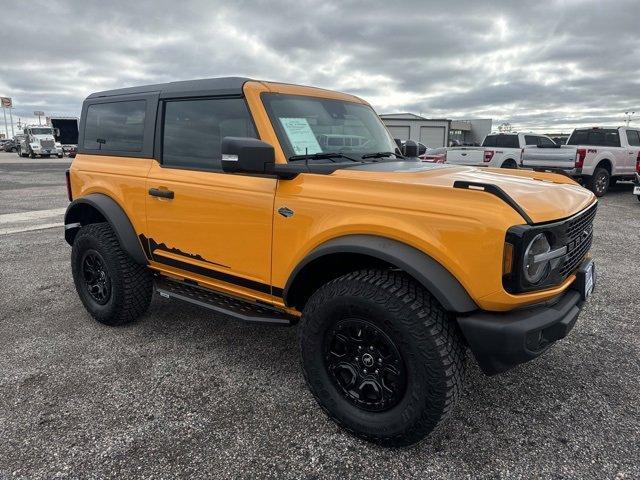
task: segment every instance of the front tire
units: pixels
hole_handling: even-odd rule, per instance
[[[587,183],[587,187],[598,197],[604,196],[607,192],[609,188],[610,180],[610,175],[607,169],[601,167],[597,167],[594,172],[592,176],[588,179]]]
[[[364,270],[351,273],[330,282],[315,292],[305,306],[299,329],[299,340],[305,377],[312,394],[329,417],[350,432],[367,440],[387,446],[407,446],[422,440],[450,413],[462,388],[465,352],[456,325],[437,301],[423,288],[404,273],[378,270]]]
[[[73,276],[76,289],[87,311],[99,322],[111,326],[127,324],[133,322],[145,312],[150,304],[153,292],[152,274],[146,266],[135,263],[121,247],[117,238],[111,227],[106,223],[96,223],[82,227],[74,239],[71,258]]]

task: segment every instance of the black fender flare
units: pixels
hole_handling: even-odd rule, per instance
[[[322,257],[337,253],[352,253],[364,255],[378,259],[394,266],[405,272],[425,287],[441,304],[448,311],[459,313],[467,313],[478,310],[478,306],[455,276],[437,261],[420,250],[401,242],[388,238],[372,235],[355,234],[336,238],[319,245],[298,264],[290,275],[283,292],[283,296],[286,303],[291,290],[295,284],[296,278],[308,264]]]
[[[68,207],[65,214],[65,239],[71,246],[80,226],[96,222],[93,218],[86,216],[87,208],[94,209],[108,222],[115,233],[121,246],[132,258],[137,264],[146,265],[148,262],[136,233],[128,217],[120,205],[107,195],[95,193],[74,200]]]

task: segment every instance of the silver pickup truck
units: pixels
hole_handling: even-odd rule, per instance
[[[617,180],[633,180],[636,169],[636,165],[640,158],[640,129],[628,127],[611,128],[607,127],[591,127],[574,129],[566,144],[560,147],[536,146],[528,146],[524,148],[520,166],[527,168],[555,170],[562,171],[569,175],[582,181],[585,186],[591,190],[598,196],[604,195]]]

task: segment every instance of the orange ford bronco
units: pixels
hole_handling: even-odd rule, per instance
[[[78,152],[68,172],[69,205],[65,219],[65,239],[72,247],[72,272],[79,297],[94,319],[109,325],[128,324],[144,314],[155,290],[162,297],[187,301],[245,321],[288,325],[298,323],[302,367],[311,392],[328,415],[352,433],[385,445],[407,445],[423,439],[451,410],[462,389],[466,350],[470,350],[484,372],[493,375],[536,357],[571,330],[594,283],[594,266],[588,255],[597,203],[593,194],[566,177],[550,173],[429,164],[404,156],[372,108],[358,97],[320,89],[239,78],[219,78],[128,88],[92,94],[83,103]]]

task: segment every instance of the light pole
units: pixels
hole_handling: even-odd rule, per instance
[[[630,124],[630,122],[635,113],[635,111],[627,111],[623,113],[625,113],[626,121],[626,126],[628,127]]]

